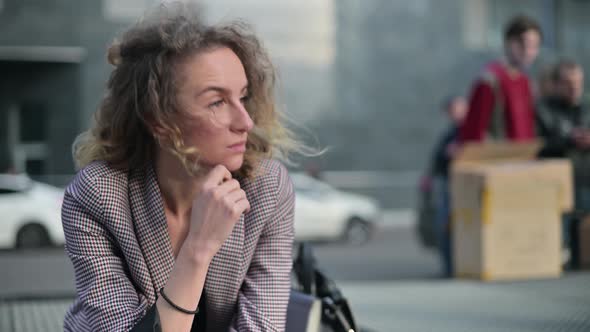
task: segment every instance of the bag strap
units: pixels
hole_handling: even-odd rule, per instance
[[[316,262],[311,246],[307,243],[304,242],[299,245],[298,254],[293,267],[299,282],[302,287],[302,291],[307,294],[312,295],[317,295],[315,269]]]
[[[507,138],[506,131],[506,127],[504,97],[501,89],[500,82],[496,82],[493,87],[494,91],[494,101],[493,120],[493,124],[494,132],[492,133],[495,137],[496,140],[503,140]]]
[[[494,105],[489,125],[487,129],[488,139],[495,141],[500,140],[504,140],[506,137],[505,112],[505,108],[502,89],[499,74],[492,70],[490,70],[483,74],[482,80],[488,84],[492,88],[494,100]]]
[[[356,323],[353,316],[352,311],[349,306],[347,299],[344,297],[334,281],[328,277],[320,270],[316,268],[315,272],[317,285],[317,296],[321,298],[322,300],[323,309],[328,311],[326,312],[331,315],[333,320],[338,322],[343,331],[358,331],[356,327]]]
[[[293,269],[298,280],[303,289],[302,292],[316,297],[321,299],[322,307],[322,311],[328,316],[329,320],[324,320],[325,323],[331,325],[337,331],[353,332],[357,331],[356,324],[347,300],[342,294],[334,281],[325,275],[317,266],[311,245],[304,242],[299,245],[297,256],[293,265]]]
[[[328,298],[324,298],[322,301],[322,309],[328,319],[324,320],[327,324],[331,326],[334,330],[338,331],[353,332],[357,331],[355,323],[347,303],[345,301],[343,306],[341,303],[340,305],[333,302]]]

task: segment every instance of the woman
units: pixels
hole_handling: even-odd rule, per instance
[[[199,20],[196,8],[180,5],[172,9],[162,7],[154,14],[130,29],[109,50],[108,59],[115,67],[108,82],[106,95],[97,113],[94,127],[79,137],[74,145],[74,156],[81,169],[66,191],[62,213],[67,252],[75,268],[77,299],[65,316],[65,331],[125,331],[134,330],[193,331],[284,331],[290,285],[294,195],[286,168],[270,158],[283,156],[296,145],[287,130],[280,125],[273,101],[274,71],[267,55],[256,38],[243,25],[207,26]]]

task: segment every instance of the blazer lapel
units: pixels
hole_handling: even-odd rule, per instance
[[[213,331],[223,331],[227,330],[227,326],[223,325],[230,321],[234,314],[235,308],[235,304],[241,285],[241,281],[245,273],[244,258],[244,215],[242,215],[228,238],[214,257],[209,268],[205,284],[205,288],[207,304],[207,324],[211,323]]]
[[[159,289],[164,286],[167,281],[170,272],[174,264],[174,261],[163,204],[155,172],[151,164],[150,164],[132,171],[129,180],[129,199],[137,237],[146,262],[151,274],[154,289],[152,294],[146,294],[150,300],[154,302],[157,297]]]
[[[154,169],[151,165],[132,171],[129,181],[129,199],[137,237],[152,277],[153,287],[153,294],[146,294],[150,300],[155,301],[159,289],[165,285],[174,264],[174,259],[162,200]],[[242,215],[229,236],[213,259],[209,267],[205,283],[205,287],[207,306],[207,320],[213,327],[218,322],[229,322],[234,313],[236,299],[241,285],[241,281],[246,272],[244,264],[244,246],[245,228],[244,215]],[[228,327],[218,327],[224,329]]]

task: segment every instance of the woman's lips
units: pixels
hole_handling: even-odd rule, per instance
[[[244,141],[245,142],[241,142],[231,145],[228,147],[231,151],[236,152],[245,152],[246,150],[246,142]]]

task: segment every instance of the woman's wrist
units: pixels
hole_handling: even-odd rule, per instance
[[[216,253],[205,245],[203,245],[203,241],[196,241],[189,235],[185,240],[178,255],[178,259],[186,261],[192,265],[197,266],[208,266]]]

